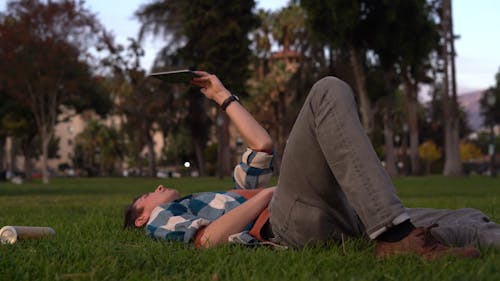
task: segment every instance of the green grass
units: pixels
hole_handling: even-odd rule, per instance
[[[129,179],[57,179],[47,186],[35,182],[21,185],[0,183],[0,225],[23,225],[52,226],[58,234],[51,239],[27,240],[11,245],[0,245],[0,280],[500,280],[500,250],[488,249],[478,260],[459,260],[448,258],[433,262],[426,262],[414,257],[400,257],[383,261],[374,260],[372,243],[360,240],[347,240],[345,253],[337,244],[301,250],[274,250],[266,248],[248,248],[232,245],[206,250],[195,250],[192,245],[151,241],[142,231],[121,231],[123,207],[136,195],[152,190],[159,183],[176,188],[184,194],[209,190],[224,190],[232,187],[229,180],[221,181],[213,178],[160,180],[127,178]],[[480,209],[500,223],[500,180],[482,177],[451,179],[441,177],[399,178],[395,184],[402,199],[408,207],[425,207],[448,208],[473,207]]]

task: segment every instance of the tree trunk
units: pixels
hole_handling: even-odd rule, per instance
[[[409,175],[410,173],[410,168],[409,170],[410,164],[410,163],[408,155],[408,134],[407,130],[404,130],[401,142],[401,155],[402,159],[401,160],[403,164],[403,169],[402,167],[403,172],[405,175]]]
[[[50,140],[50,135],[45,132],[44,131],[43,133],[44,129],[42,129],[41,137],[42,145],[42,157],[41,161],[42,167],[42,177],[44,185],[49,183],[48,159],[48,148]]]
[[[444,176],[460,176],[463,174],[462,165],[460,157],[460,149],[459,124],[456,97],[448,97],[449,87],[445,86],[445,91],[442,98],[444,119],[444,125],[445,161],[443,172]]]
[[[26,180],[31,180],[32,174],[32,170],[33,164],[32,166],[33,150],[33,137],[29,136],[23,139],[22,144],[23,155],[25,160],[24,163],[24,172],[26,176]]]
[[[26,152],[25,150],[24,155],[24,160],[25,158],[24,167],[24,171],[26,180],[31,180],[32,178],[32,166],[33,168],[31,157],[32,159],[32,153],[30,152]]]
[[[225,176],[230,174],[230,164],[231,160],[230,158],[229,135],[229,120],[227,115],[219,108],[217,110],[216,124],[218,141],[217,175],[221,180]]]
[[[408,124],[410,144],[410,154],[411,170],[411,174],[416,175],[420,173],[419,153],[418,149],[419,145],[418,116],[418,106],[417,91],[416,86],[406,79],[405,84],[406,95],[407,99],[408,117]]]
[[[390,114],[390,110],[386,108],[383,112],[384,117],[384,128],[385,150],[385,155],[386,169],[389,175],[394,178],[398,176],[398,173],[396,165],[394,146],[393,141],[393,137],[392,120]]]
[[[195,144],[195,153],[197,161],[199,173],[200,176],[205,176],[206,174],[205,161],[204,157],[203,148],[202,144],[196,141]]]
[[[449,0],[444,0],[443,5],[442,26],[445,40],[445,44],[443,46],[443,54],[445,74],[445,89],[442,100],[443,104],[445,143],[445,163],[443,171],[443,174],[447,176],[461,176],[463,172],[460,156],[459,120],[458,119],[458,105],[456,87],[455,59],[454,40],[451,1]],[[451,91],[451,97],[449,96]]]
[[[286,92],[280,91],[278,95],[278,100],[275,104],[276,129],[275,148],[276,148],[274,162],[275,172],[278,176],[279,174],[282,156],[284,151],[284,148],[286,144],[287,134],[286,126],[285,122],[286,122],[285,118],[286,114]]]
[[[328,67],[330,73],[334,73],[335,69],[334,64],[334,54],[335,50],[330,45],[329,50]]]
[[[223,175],[228,177],[231,173],[231,151],[230,142],[229,123],[229,119],[227,115],[223,114],[225,120],[224,122],[224,126],[222,127],[223,137],[222,161],[223,165]]]
[[[6,155],[5,151],[6,137],[4,136],[0,136],[0,173],[4,171],[5,169]]]
[[[462,175],[462,167],[459,148],[460,146],[460,141],[458,129],[459,123],[457,118],[450,118],[451,116],[445,122],[445,163],[443,173],[444,175],[457,177]]]
[[[11,145],[9,154],[10,160],[9,158],[10,167],[10,171],[13,172],[17,171],[16,159],[17,157],[17,139],[13,137],[11,137]]]
[[[143,170],[143,159],[140,154],[141,153],[137,153],[135,157],[135,162],[137,166],[137,172],[136,176],[142,176],[144,175]],[[139,150],[138,150],[139,152],[141,151]]]
[[[152,136],[148,132],[148,134],[146,137],[146,142],[148,150],[148,161],[149,175],[153,177],[157,176],[156,175],[156,154],[154,148],[154,141]]]
[[[364,67],[361,60],[359,50],[351,46],[350,51],[350,58],[355,78],[357,91],[358,91],[360,112],[361,112],[361,118],[363,126],[367,134],[371,136],[373,129],[373,121],[370,101],[368,97],[365,80],[366,80],[364,71]]]

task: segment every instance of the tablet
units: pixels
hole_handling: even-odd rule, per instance
[[[148,76],[150,76],[169,83],[189,83],[194,77],[198,77],[199,76],[192,71],[190,70],[176,70],[174,71],[170,71],[153,73]]]

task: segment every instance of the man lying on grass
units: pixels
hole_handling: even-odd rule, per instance
[[[125,227],[146,227],[147,234],[152,237],[173,241],[193,242],[197,247],[210,247],[229,242],[252,244],[269,242],[296,248],[328,241],[340,241],[345,237],[361,237],[376,240],[376,256],[381,258],[401,254],[414,254],[429,260],[444,256],[467,257],[476,257],[481,254],[476,247],[500,246],[500,225],[493,222],[484,214],[474,209],[449,210],[417,209],[404,208],[387,174],[376,155],[359,121],[353,94],[348,85],[335,77],[327,77],[317,82],[311,90],[291,131],[283,157],[278,186],[269,188],[260,188],[266,186],[272,171],[273,146],[270,136],[223,85],[216,76],[200,71],[191,83],[200,87],[202,93],[222,107],[239,130],[249,147],[234,171],[235,189],[225,192],[208,192],[193,194],[180,199],[178,191],[159,185],[155,191],[138,197],[128,208],[125,215]]]

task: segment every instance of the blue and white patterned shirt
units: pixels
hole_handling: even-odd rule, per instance
[[[160,205],[153,210],[146,227],[146,234],[155,239],[159,238],[169,241],[179,241],[187,243],[193,241],[196,234],[199,229],[206,226],[226,213],[240,205],[246,201],[245,197],[230,191],[225,192],[207,192],[192,194],[174,201]],[[248,149],[243,153],[241,162],[235,168],[233,174],[233,179],[235,183],[235,189],[253,189],[261,187],[266,187],[272,174],[272,165],[273,155],[263,152],[258,152]],[[242,232],[229,236],[229,242],[248,244],[254,244],[259,242],[248,233],[253,223],[251,223]]]

